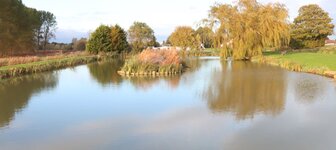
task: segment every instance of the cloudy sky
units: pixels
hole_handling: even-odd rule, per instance
[[[138,21],[145,22],[154,29],[156,35],[159,41],[165,40],[168,35],[173,31],[176,26],[185,25],[196,27],[200,20],[207,17],[209,9],[215,2],[224,3],[232,3],[237,0],[155,0],[74,0],[23,0],[23,3],[29,7],[50,11],[56,15],[58,24],[58,29],[56,35],[56,41],[61,42],[71,42],[72,37],[87,37],[90,31],[92,31],[101,24],[107,24],[109,25],[118,24],[127,30],[134,21]],[[336,5],[336,0],[258,0],[263,3],[274,2],[280,2],[286,4],[289,10],[291,20],[297,16],[298,9],[303,5],[315,3],[320,5],[323,9],[327,11],[336,23],[336,11],[333,10]]]

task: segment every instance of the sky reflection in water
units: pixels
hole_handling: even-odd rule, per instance
[[[121,67],[122,62],[115,60],[105,63],[90,64],[60,71],[34,75],[2,81],[0,85],[0,148],[6,150],[21,149],[56,149],[140,149],[184,149],[267,150],[297,150],[336,149],[336,126],[336,90],[333,81],[323,77],[307,74],[290,72],[274,67],[244,62],[227,63],[211,58],[189,60],[191,69],[181,76],[158,78],[123,78],[115,73]]]

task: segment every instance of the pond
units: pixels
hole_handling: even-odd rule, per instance
[[[85,150],[97,149],[106,150],[114,149],[121,150],[146,150],[155,149],[166,150],[189,149],[260,150],[329,150],[336,149],[336,85],[333,80],[319,76],[308,74],[291,72],[275,67],[247,62],[222,62],[218,58],[206,57],[189,60],[190,68],[180,76],[157,78],[142,77],[134,78],[121,77],[116,72],[124,62],[118,60],[79,66],[78,67],[6,80],[0,82],[0,150],[72,150],[76,149]]]

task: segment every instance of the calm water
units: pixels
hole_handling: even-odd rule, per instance
[[[213,58],[190,60],[191,66],[190,70],[181,76],[161,78],[123,78],[116,74],[116,70],[123,64],[119,61],[86,65],[54,72],[27,76],[0,82],[0,150],[89,150],[93,149],[104,150],[149,150],[153,149],[168,150],[186,149],[213,150],[217,149],[226,150],[336,150],[336,85],[334,80],[314,75],[290,72],[274,67],[263,65],[243,62],[225,63]]]

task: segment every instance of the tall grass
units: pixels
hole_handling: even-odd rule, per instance
[[[0,67],[3,66],[13,65],[27,63],[39,61],[41,60],[41,58],[36,56],[28,56],[24,57],[12,57],[4,58],[0,58]]]
[[[26,56],[16,56],[10,57],[0,58],[0,67],[5,66],[15,65],[20,64],[25,64],[34,62],[51,60],[56,59],[60,59],[74,57],[82,56],[86,56],[90,55],[85,52],[73,52],[71,53],[61,53],[57,54],[47,55]]]
[[[183,68],[183,63],[177,51],[178,50],[154,50],[149,49],[142,51],[140,54],[133,56],[125,62],[124,66],[121,69],[122,73],[120,74],[134,74],[144,75],[171,74],[176,74],[182,72]]]
[[[98,60],[98,56],[79,56],[77,57],[72,57],[60,59],[57,59],[42,61],[33,62],[24,64],[20,64],[8,66],[0,67],[0,79],[14,77],[26,74],[35,73],[53,70],[55,69],[59,69],[72,66],[93,62]]]
[[[318,53],[327,54],[336,54],[336,46],[326,46],[324,47],[319,49],[318,52]]]

